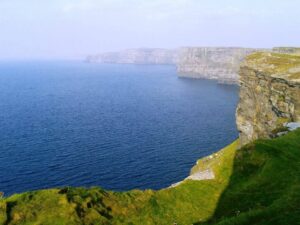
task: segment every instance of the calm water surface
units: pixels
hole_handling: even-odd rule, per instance
[[[0,190],[7,195],[17,192],[68,185],[75,186],[101,186],[107,189],[120,190],[139,189],[157,189],[165,187],[184,178],[197,159],[219,149],[234,140],[237,136],[234,114],[238,98],[238,90],[237,86],[220,85],[213,81],[180,79],[176,75],[176,68],[172,66],[136,65],[103,65],[74,62],[20,62],[18,63],[0,63]]]

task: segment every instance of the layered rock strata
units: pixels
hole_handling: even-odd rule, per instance
[[[88,56],[86,62],[103,63],[132,64],[167,64],[176,65],[178,74],[179,77],[192,78],[197,78],[214,79],[224,83],[238,83],[239,78],[238,71],[239,73],[240,64],[245,58],[248,55],[258,51],[273,52],[300,55],[300,48],[286,47],[279,47],[271,49],[254,49],[250,48],[228,47],[185,47],[187,48],[171,49],[155,49],[150,48],[132,49],[116,52],[111,52],[95,55]]]
[[[294,55],[275,53],[255,53],[248,56],[241,66],[240,73],[240,99],[236,114],[237,126],[240,133],[240,144],[244,145],[258,138],[268,138],[281,129],[286,122],[300,122],[300,56]]]
[[[238,73],[240,64],[246,56],[258,50],[257,49],[243,48],[232,48],[222,47],[218,48],[210,47],[190,47],[188,48],[182,48],[179,53],[179,58],[177,66],[178,75],[181,77],[194,78],[198,78],[213,79],[218,80],[222,82],[229,83],[238,83]]]
[[[130,64],[176,64],[178,60],[178,51],[176,50],[160,49],[129,49],[124,51],[116,52],[110,52],[97,55],[89,56],[85,59],[89,62],[104,63]]]
[[[167,64],[176,65],[178,74],[179,77],[192,78],[196,78],[215,79],[222,83],[238,83],[238,72],[240,63],[247,55],[257,51],[257,49],[241,48],[234,48],[222,47],[218,48],[212,47],[188,47],[186,48],[182,48],[170,50],[171,49],[131,49],[118,52],[112,52],[88,56],[86,60],[87,62],[100,63],[132,64]]]
[[[292,47],[275,47],[274,49],[273,47],[273,52],[279,53],[288,54],[300,55],[300,48]]]

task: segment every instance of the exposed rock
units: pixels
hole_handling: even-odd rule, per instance
[[[165,49],[131,49],[118,52],[112,52],[96,55],[88,56],[86,60],[87,62],[106,63],[129,64],[170,64],[177,65],[178,77],[214,79],[217,80],[221,83],[230,84],[234,84],[238,83],[238,72],[240,63],[245,57],[245,56],[258,50],[259,49],[239,48],[234,48],[222,47],[218,48],[214,47],[189,47],[171,50]]]
[[[273,133],[280,128],[287,122],[295,122],[300,121],[300,56],[275,53],[254,53],[246,58],[245,62],[242,64],[240,72],[240,101],[236,112],[237,126],[240,133],[240,144],[243,145],[248,143],[253,140],[260,138],[267,138],[272,137]]]
[[[184,181],[189,180],[194,180],[198,181],[203,180],[210,180],[215,179],[215,175],[212,169],[208,169],[204,171],[198,171],[185,178],[184,180],[171,185],[170,188],[175,187],[179,185]]]
[[[176,64],[176,63],[178,59],[178,51],[176,50],[160,49],[130,49],[118,52],[113,52],[105,53],[97,55],[89,56],[86,58],[87,62],[107,63],[128,64]]]
[[[213,79],[218,80],[223,83],[238,83],[238,73],[240,64],[246,56],[254,52],[258,51],[258,49],[243,48],[211,47],[190,47],[188,48],[183,48],[180,50],[178,63],[177,68],[178,73],[180,77],[197,78]]]
[[[282,131],[284,132],[280,132],[275,135],[278,137],[288,134],[287,133],[289,132],[287,131]]]
[[[288,128],[289,131],[293,131],[300,128],[300,122],[290,122],[292,123],[287,123],[283,125]]]
[[[274,49],[273,47],[273,52],[279,53],[288,54],[300,55],[300,48],[292,47],[275,47]]]
[[[221,83],[230,84],[234,84],[238,83],[239,75],[238,75],[240,64],[245,58],[249,54],[259,51],[271,52],[272,51],[287,54],[300,54],[300,48],[286,47],[279,47],[271,49],[257,49],[233,47],[184,47],[186,48],[172,49],[155,49],[148,48],[132,49],[116,52],[111,52],[95,55],[88,56],[86,60],[88,62],[105,63],[130,64],[168,64],[177,65],[178,77],[193,78],[197,78],[214,79]],[[300,72],[300,68],[292,68],[296,72]]]
[[[215,179],[215,175],[213,171],[211,170],[213,169],[208,169],[204,171],[199,171],[187,177],[186,180],[206,180]]]

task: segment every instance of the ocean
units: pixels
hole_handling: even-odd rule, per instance
[[[217,151],[237,138],[238,134],[235,123],[235,110],[238,100],[238,87],[233,85],[223,85],[211,80],[182,79],[176,76],[176,67],[167,65],[129,65],[95,64],[73,61],[45,61],[27,62],[0,62],[0,190],[7,195],[32,190],[66,186],[86,187],[97,186],[118,191],[137,189],[157,189],[164,188],[186,177],[197,159]]]

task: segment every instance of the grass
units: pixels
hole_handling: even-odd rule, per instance
[[[263,140],[257,141],[245,147],[236,153],[233,172],[230,179],[230,183],[222,195],[218,204],[217,210],[211,220],[204,224],[270,224],[274,225],[278,224],[300,224],[300,129],[287,135],[273,140]]]
[[[60,224],[115,224],[172,225],[175,221],[178,225],[199,224],[273,224],[300,224],[300,129],[282,137],[271,140],[259,140],[236,151],[238,143],[235,142],[214,155],[199,160],[197,165],[192,169],[192,173],[210,168],[214,171],[217,179],[202,181],[185,181],[179,186],[158,191],[147,190],[143,191],[135,190],[127,192],[115,192],[107,191],[97,187],[91,188],[68,188],[45,190],[17,194],[0,200],[0,224],[10,225],[15,224],[49,224],[53,225]]]
[[[296,72],[298,73],[294,73],[289,76],[289,78],[294,79],[300,79],[300,72]]]
[[[270,74],[271,75],[278,75],[282,76],[287,79],[293,80],[297,80],[300,79],[300,55],[296,55],[279,53],[274,53],[258,52],[250,55],[246,57],[246,64],[252,66],[250,67],[256,68]]]

